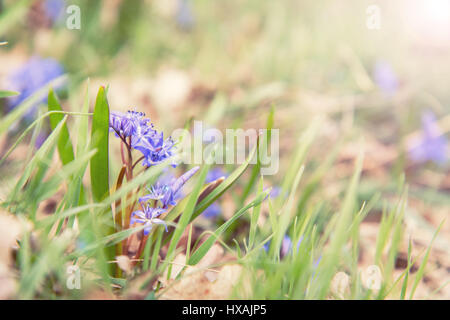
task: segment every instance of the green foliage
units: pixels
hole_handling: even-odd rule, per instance
[[[109,139],[109,108],[106,96],[106,92],[104,87],[101,87],[97,95],[92,122],[91,145],[91,149],[96,149],[97,152],[90,162],[91,183],[93,199],[97,202],[101,201],[109,195],[109,168],[108,153],[109,147],[108,143]]]

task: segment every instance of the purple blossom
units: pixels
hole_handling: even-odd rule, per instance
[[[150,119],[144,118],[145,114],[141,112],[133,111],[129,111],[126,113],[116,111],[112,111],[110,115],[110,131],[116,132],[116,136],[129,137],[134,135],[139,136],[146,133],[150,130],[154,131],[152,125],[149,126]]]
[[[128,137],[131,142],[130,147],[139,151],[143,154],[144,158],[142,165],[150,167],[166,160],[174,155],[175,151],[174,141],[170,138],[164,139],[163,133],[158,131],[153,128],[153,124],[151,124],[150,119],[146,118],[144,113],[135,111],[129,111],[125,113],[114,111],[110,113],[110,131],[115,132],[116,136],[126,141]]]
[[[152,228],[153,224],[157,224],[164,225],[167,232],[167,225],[163,220],[156,218],[166,211],[161,208],[155,208],[150,206],[149,204],[141,203],[142,210],[138,210],[133,212],[131,216],[130,223],[130,227],[136,223],[144,224],[144,235],[148,235]]]
[[[448,159],[447,148],[447,141],[436,122],[436,116],[430,111],[423,113],[421,118],[423,131],[420,139],[415,141],[409,150],[409,155],[414,162],[421,163],[431,161],[439,165],[442,165],[446,163]]]
[[[386,95],[391,96],[397,91],[399,85],[398,80],[390,64],[384,61],[377,61],[374,67],[373,75],[376,84]]]
[[[47,15],[53,23],[54,23],[61,19],[64,12],[64,11],[66,4],[64,0],[46,0],[44,3],[44,9]]]
[[[282,187],[276,186],[274,187],[273,187],[269,195],[271,197],[269,198],[274,198],[278,197],[281,193],[282,189],[280,188]]]
[[[145,202],[151,200],[159,201],[162,203],[163,207],[167,207],[169,205],[175,205],[176,203],[174,199],[174,196],[172,188],[168,185],[165,185],[158,182],[157,182],[152,186],[151,187],[147,189],[150,193],[140,198],[140,202],[141,201]]]
[[[163,209],[167,208],[170,205],[176,205],[176,201],[181,193],[181,189],[188,180],[198,171],[199,167],[198,166],[193,168],[181,176],[177,179],[172,179],[168,182],[158,180],[151,188],[147,188],[150,193],[142,197],[138,200],[142,203],[145,203],[151,200],[158,201]]]
[[[34,55],[25,65],[11,74],[8,79],[11,86],[11,90],[20,92],[21,93],[17,96],[9,98],[8,105],[10,110],[15,108],[32,95],[51,81],[64,74],[64,70],[60,63],[55,60],[50,58],[44,59]],[[44,96],[32,106],[29,112],[24,117],[29,120],[33,118],[36,112],[36,109],[39,104],[45,104],[47,101],[47,96]]]
[[[221,214],[222,210],[220,206],[217,202],[213,202],[208,208],[204,210],[203,215],[205,218],[212,219],[217,217],[217,216]]]
[[[132,137],[132,141],[131,146],[135,149],[141,151],[145,158],[142,165],[148,166],[152,166],[164,161],[169,158],[173,156],[175,151],[174,144],[175,144],[171,137],[164,139],[163,133],[150,130],[143,133],[139,132]]]
[[[176,22],[179,28],[183,30],[188,31],[194,26],[195,22],[194,16],[192,12],[191,5],[189,0],[178,0],[178,3],[176,15]]]
[[[292,248],[292,242],[291,238],[287,235],[286,234],[283,238],[282,243],[280,250],[280,254],[282,258],[284,257],[291,252]],[[263,247],[266,252],[268,252],[269,248],[271,242],[269,240]],[[297,245],[297,252],[303,239],[303,236],[298,240]]]

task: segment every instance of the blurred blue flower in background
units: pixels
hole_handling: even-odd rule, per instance
[[[399,85],[397,77],[394,72],[390,64],[384,61],[377,61],[374,67],[373,74],[374,80],[376,84],[386,95],[390,96],[394,95],[397,90]]]
[[[179,28],[185,31],[188,31],[192,29],[195,23],[195,19],[193,14],[192,11],[191,4],[189,0],[178,0],[177,6],[176,17],[175,17],[177,25]]]
[[[269,195],[271,197],[269,198],[274,198],[278,197],[281,193],[282,189],[280,188],[282,187],[276,186],[274,187],[273,187]]]
[[[10,111],[22,103],[26,99],[33,95],[37,91],[53,80],[64,74],[64,69],[59,62],[51,58],[46,58],[46,59],[36,56],[34,56],[24,65],[19,69],[12,73],[8,78],[12,90],[20,92],[19,96],[11,97],[8,101],[8,109]],[[31,120],[35,115],[37,106],[40,104],[44,104],[48,101],[46,95],[36,103],[25,116],[25,120]]]
[[[431,161],[439,165],[445,164],[448,160],[447,146],[448,144],[446,139],[436,122],[436,116],[431,111],[427,111],[422,114],[421,122],[422,120],[422,133],[420,140],[416,140],[410,148],[409,151],[409,155],[414,162],[421,163]]]
[[[283,238],[281,247],[280,252],[281,257],[283,257],[287,255],[292,249],[292,242],[291,238],[287,235],[286,234]],[[263,247],[266,252],[268,252],[271,241],[268,241]],[[298,240],[297,245],[297,252],[303,239],[303,236]]]
[[[210,219],[214,218],[221,214],[222,211],[220,206],[217,202],[213,202],[203,213],[203,216]],[[220,168],[214,168],[207,173],[206,179],[206,183],[210,183],[222,177],[226,177],[228,175]]]
[[[227,177],[227,175],[222,168],[214,168],[207,173],[206,179],[206,183],[209,183],[214,181],[222,177]]]
[[[44,3],[44,9],[47,15],[53,23],[57,22],[62,18],[66,4],[65,0],[46,0]]]

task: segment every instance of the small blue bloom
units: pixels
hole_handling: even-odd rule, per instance
[[[13,109],[19,105],[25,100],[31,96],[37,91],[53,80],[64,74],[64,70],[60,63],[55,60],[50,58],[44,59],[37,56],[34,56],[24,65],[19,69],[12,73],[8,78],[11,85],[11,90],[20,92],[19,96],[11,97],[8,102],[9,110]],[[41,100],[36,102],[35,104],[25,116],[26,120],[30,120],[35,116],[37,105],[47,103],[47,96],[44,96]]]
[[[156,182],[152,187],[147,189],[151,192],[150,193],[140,198],[140,201],[144,201],[145,202],[150,200],[154,200],[159,201],[163,204],[163,207],[167,207],[169,205],[175,205],[176,203],[173,196],[173,192],[170,186],[168,185],[164,185],[158,182]]]
[[[278,186],[274,186],[276,187],[273,187],[269,195],[271,199],[272,198],[275,198],[279,196],[281,194],[282,188]]]
[[[198,166],[193,168],[187,172],[177,179],[172,179],[165,183],[159,179],[152,187],[148,188],[149,194],[142,197],[138,200],[142,203],[145,203],[151,200],[159,201],[159,202],[164,209],[171,205],[176,205],[176,200],[180,198],[181,193],[181,189],[186,182],[198,171],[199,167]]]
[[[46,0],[44,3],[44,9],[46,14],[50,19],[50,20],[54,23],[58,21],[62,18],[66,4],[64,0]]]
[[[374,67],[373,75],[376,84],[386,95],[391,96],[397,91],[399,85],[398,80],[391,66],[387,62],[383,61],[377,61]]]
[[[110,131],[116,132],[116,136],[127,137],[134,136],[132,135],[140,136],[147,133],[147,131],[152,130],[152,124],[148,125],[151,119],[144,118],[145,114],[141,112],[133,111],[129,111],[126,113],[115,111],[110,112]]]
[[[423,132],[421,138],[410,147],[409,154],[411,158],[414,162],[421,163],[431,161],[439,165],[445,164],[448,160],[447,146],[448,144],[446,139],[436,122],[436,116],[430,111],[423,113],[421,119]]]
[[[139,151],[144,155],[143,166],[152,166],[162,162],[171,157],[175,154],[175,142],[170,138],[164,139],[164,135],[153,128],[153,124],[151,124],[150,119],[146,118],[144,113],[135,111],[129,111],[126,113],[116,111],[112,111],[110,114],[109,127],[110,125],[110,131],[115,132],[116,136],[125,141],[130,141],[130,147]]]
[[[175,148],[174,145],[175,144],[171,137],[165,139],[162,132],[151,131],[147,131],[145,134],[133,136],[131,146],[135,149],[141,151],[145,158],[143,162],[143,166],[152,166],[162,162],[174,155]]]
[[[291,252],[292,248],[292,242],[291,238],[287,235],[286,234],[283,238],[282,243],[280,250],[280,253],[281,257],[284,257]],[[266,252],[268,252],[271,241],[268,241],[263,247]],[[297,245],[297,252],[303,239],[303,236],[298,240]]]
[[[188,31],[194,26],[195,22],[194,16],[192,12],[191,5],[189,1],[190,0],[178,0],[178,3],[176,15],[176,22],[179,28],[183,30]]]
[[[144,230],[144,235],[148,235],[152,228],[153,224],[157,224],[164,225],[167,232],[167,225],[163,220],[156,218],[166,211],[161,208],[156,208],[152,207],[148,204],[141,203],[142,210],[138,210],[133,212],[131,216],[130,223],[130,227],[137,223],[145,225]]]
[[[221,214],[222,210],[220,206],[217,202],[213,202],[203,213],[203,216],[206,218],[211,219],[215,218],[219,215]]]

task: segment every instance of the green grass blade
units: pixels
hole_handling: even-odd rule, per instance
[[[409,299],[412,300],[414,296],[415,291],[417,287],[424,275],[426,265],[428,261],[429,255],[433,244],[440,230],[444,224],[445,220],[441,222],[441,223],[435,232],[429,245],[426,252],[421,264],[416,274],[413,285],[410,292]]]
[[[231,187],[238,178],[242,175],[249,165],[251,160],[256,155],[257,146],[255,146],[244,163],[243,163],[234,171],[215,189],[207,196],[196,206],[195,211],[192,217],[191,221],[197,217],[207,208],[215,201],[227,190]]]
[[[190,196],[187,204],[185,209],[180,218],[176,228],[172,236],[169,246],[166,260],[171,262],[175,255],[175,250],[183,233],[190,222],[192,215],[194,212],[196,203],[204,182],[207,174],[211,165],[205,165],[201,170],[199,175],[196,181],[195,186]],[[168,278],[170,278],[171,265],[170,264],[168,274]]]
[[[74,155],[73,146],[70,137],[68,129],[66,124],[64,124],[59,137],[58,140],[57,146],[60,157],[63,164],[64,165],[74,160]],[[51,88],[48,95],[48,111],[63,111],[56,95]],[[58,124],[64,117],[62,113],[54,113],[49,115],[50,123],[52,130],[55,129]]]
[[[189,265],[194,265],[198,263],[206,254],[220,236],[227,228],[244,214],[247,210],[260,204],[268,195],[270,191],[266,191],[259,194],[256,199],[241,209],[231,218],[224,223],[204,242],[202,244],[192,255],[189,260]]]

